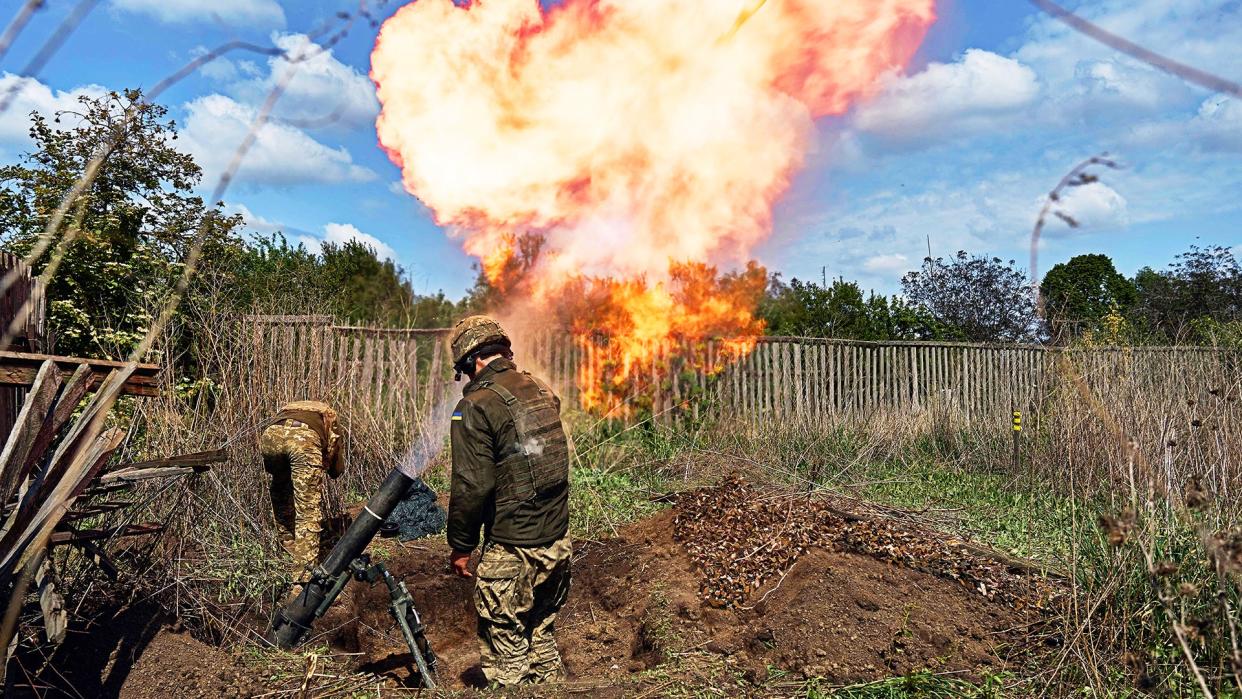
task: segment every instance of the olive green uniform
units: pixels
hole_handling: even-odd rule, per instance
[[[568,534],[568,445],[559,416],[560,400],[542,381],[517,369],[512,361],[498,357],[464,388],[464,396],[453,413],[451,433],[453,468],[447,539],[455,553],[471,552],[478,544],[480,528],[484,531],[483,553],[477,568],[475,598],[482,669],[489,681],[504,685],[562,679],[565,671],[554,641],[554,620],[569,594],[571,543]]]
[[[293,574],[297,577],[318,563],[323,525],[323,493],[326,473],[336,479],[343,471],[342,438],[335,411],[324,403],[313,401],[299,401],[285,405],[259,438],[266,471],[272,476],[269,490],[276,523],[280,531],[281,543],[290,556]]]

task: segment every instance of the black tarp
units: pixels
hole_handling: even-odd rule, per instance
[[[436,493],[420,479],[415,479],[387,519],[385,524],[395,524],[398,529],[398,537],[401,542],[444,532],[446,524],[446,511],[438,504]]]

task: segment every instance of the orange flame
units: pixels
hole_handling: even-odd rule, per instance
[[[821,0],[570,0],[545,11],[536,0],[419,0],[402,7],[382,26],[373,52],[371,73],[383,108],[376,124],[381,145],[402,170],[403,183],[480,261],[485,276],[504,288],[516,231],[536,232],[544,241],[537,263],[528,271],[527,291],[537,304],[556,305],[574,285],[590,278],[594,298],[606,298],[607,313],[594,313],[572,328],[579,337],[608,336],[607,353],[622,384],[659,357],[651,348],[676,337],[753,337],[763,331],[754,314],[756,294],[730,294],[719,285],[675,279],[688,262],[738,268],[770,231],[772,209],[812,144],[815,117],[842,113],[875,90],[880,76],[908,62],[934,17],[934,0],[861,0],[846,3]]]

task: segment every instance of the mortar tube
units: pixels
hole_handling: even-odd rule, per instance
[[[297,595],[286,603],[285,607],[277,613],[268,634],[268,641],[285,650],[295,647],[307,633],[335,580],[349,569],[350,563],[362,554],[414,480],[397,468],[390,473],[369,500],[324,561],[313,570],[311,578]]]

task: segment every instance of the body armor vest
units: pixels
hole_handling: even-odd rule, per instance
[[[492,391],[502,400],[515,426],[518,442],[514,445],[503,445],[496,473],[495,505],[497,512],[507,510],[506,506],[555,494],[568,486],[568,445],[553,392],[540,380],[526,372],[521,372],[536,391],[521,391],[526,394],[520,399],[502,385],[489,381],[482,383],[479,388]]]

